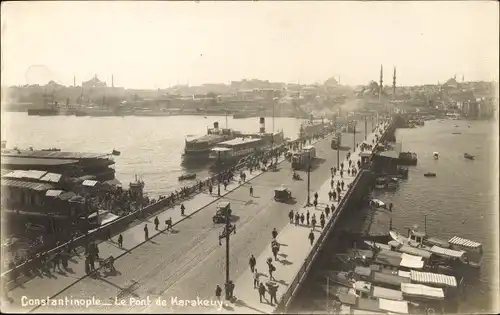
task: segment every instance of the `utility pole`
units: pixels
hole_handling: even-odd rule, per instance
[[[221,240],[225,238],[226,244],[226,271],[225,294],[225,300],[231,300],[232,295],[231,294],[229,274],[229,268],[230,264],[229,260],[230,246],[229,248],[230,238],[230,234],[232,233],[236,234],[236,226],[230,223],[230,208],[228,208],[225,215],[226,219],[226,223],[224,228],[221,234],[219,234],[219,245],[222,245]]]
[[[218,176],[218,196],[222,195],[220,193],[220,184],[221,178],[221,174],[219,171]],[[218,151],[218,166],[220,166],[220,152],[222,151]]]
[[[310,199],[310,180],[311,162],[311,152],[309,149],[308,156],[308,166],[307,164],[308,171],[307,175],[308,173],[307,191],[307,202],[306,206],[311,206]]]
[[[365,129],[364,127],[365,131],[365,140],[367,140],[367,120],[366,116],[364,117]]]
[[[353,153],[356,149],[356,137],[355,139],[356,133],[356,121],[353,121],[354,124],[353,129]]]

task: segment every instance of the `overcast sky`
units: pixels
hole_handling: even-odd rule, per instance
[[[365,84],[372,79],[378,80],[380,64],[384,66],[384,83],[391,85],[393,66],[397,66],[398,85],[410,85],[442,82],[456,74],[459,81],[464,74],[466,80],[498,80],[498,6],[497,2],[386,2],[378,3],[356,2],[221,2],[217,3],[143,2],[82,2],[7,2],[2,4],[2,85],[45,83],[51,79],[62,84],[71,85],[76,75],[77,84],[97,74],[99,78],[110,83],[113,73],[115,85],[130,88],[163,88],[178,84],[226,83],[244,78],[268,79],[272,81],[310,83],[340,76],[342,84]]]

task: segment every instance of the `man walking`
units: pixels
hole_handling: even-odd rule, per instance
[[[327,205],[325,209],[326,218],[328,218],[330,211],[330,209],[328,205]]]
[[[278,235],[278,233],[275,227],[272,232],[272,237],[274,241]]]
[[[256,260],[253,254],[252,254],[249,260],[249,264],[250,266],[251,272],[254,272],[256,264]]]
[[[260,301],[262,304],[262,299],[264,298],[265,300],[265,295],[266,289],[263,283],[260,283],[260,284],[258,288]]]
[[[185,208],[184,204],[181,204],[180,211],[181,209],[181,216],[185,216]]]
[[[250,196],[253,197],[253,186],[250,186],[249,190],[250,192]]]
[[[294,209],[290,210],[288,217],[289,216],[290,223],[293,223],[294,215],[293,210]]]
[[[155,228],[156,231],[158,231],[158,227],[160,222],[159,221],[158,216],[156,216],[154,220]]]
[[[308,237],[310,241],[311,246],[312,246],[315,238],[313,231],[314,230],[311,230]]]
[[[215,292],[216,297],[219,302],[221,299],[222,290],[220,286],[217,284]]]
[[[258,272],[256,268],[255,271],[253,275],[254,275],[254,288],[257,288],[258,290],[259,286],[259,278],[260,274]]]
[[[123,238],[122,234],[120,234],[117,241],[118,243],[118,245],[120,249],[123,248]]]
[[[149,238],[149,234],[147,224],[146,224],[144,228],[145,241],[146,240],[150,239]]]
[[[307,212],[306,216],[307,222],[306,220],[308,227],[310,223],[310,213],[308,209]]]

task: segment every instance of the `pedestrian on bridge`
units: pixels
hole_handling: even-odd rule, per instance
[[[273,273],[276,269],[276,268],[272,263],[272,259],[270,256],[267,261],[267,262],[269,269],[269,279],[271,280],[275,280],[272,274],[273,274]]]
[[[325,213],[327,218],[328,218],[330,211],[330,209],[328,205],[325,207]]]
[[[347,174],[349,177],[351,172],[350,169],[347,169]]]
[[[301,224],[304,224],[305,218],[304,214],[302,213],[300,216]]]
[[[340,170],[341,172],[344,168],[344,162],[341,162],[340,167],[341,165],[341,170]]]
[[[323,215],[320,220],[322,230],[323,228],[324,230],[325,225],[326,221],[325,223],[325,218]]]
[[[252,254],[249,260],[249,264],[250,266],[251,272],[254,272],[256,264],[256,259],[253,254]]]
[[[150,239],[149,238],[149,234],[147,224],[146,224],[144,228],[145,241],[146,240]]]
[[[348,162],[349,167],[351,167],[352,162],[353,161],[349,159]]]
[[[337,195],[335,191],[336,190],[332,191],[332,200],[335,201],[337,197],[336,198]]]
[[[333,176],[335,176],[337,170],[336,167],[333,167]]]
[[[250,186],[249,190],[250,192],[250,196],[254,197],[252,196],[255,196],[253,194],[254,190],[253,192],[253,186]]]
[[[329,170],[331,170],[331,175],[333,178],[334,174],[334,168],[333,167]]]
[[[160,223],[157,215],[154,220],[155,230],[158,230],[159,223]]]
[[[340,191],[337,197],[337,201],[339,204],[341,200],[341,196]]]
[[[210,196],[211,195],[213,190],[213,186],[210,184],[208,188],[209,192]]]
[[[313,231],[314,230],[311,230],[308,237],[310,241],[311,246],[312,246],[315,238]]]
[[[260,274],[256,268],[253,275],[254,277],[254,289],[258,289],[259,287],[259,282],[260,284],[259,280]]]
[[[295,215],[295,225],[297,226],[299,224],[300,216],[298,212],[296,212]]]
[[[217,300],[221,301],[219,300],[221,300],[222,288],[217,284],[216,288],[215,293]]]
[[[123,238],[122,234],[120,234],[117,241],[118,245],[120,249],[123,248]]]
[[[307,224],[309,227],[310,221],[310,213],[308,209],[307,211],[306,217],[307,219]]]
[[[344,169],[340,170],[340,175],[342,179],[343,177],[343,170]]]
[[[272,237],[274,241],[278,235],[278,233],[275,227],[272,232]]]
[[[339,184],[337,187],[337,196],[340,196],[341,190],[341,188]]]
[[[332,187],[333,189],[334,183],[333,177],[330,182],[331,189]]]
[[[165,223],[167,227],[167,231],[171,230],[172,228],[172,219],[170,216],[169,219],[166,220]]]
[[[292,222],[293,224],[294,214],[293,209],[291,209],[288,216],[291,224]]]
[[[314,213],[311,221],[313,229],[314,231],[315,229],[315,224],[317,223],[315,215],[314,216]]]
[[[266,298],[265,297],[266,289],[263,283],[260,283],[259,287],[258,288],[259,296],[261,304],[262,302],[263,297],[266,301],[267,302]]]
[[[341,183],[341,187],[343,191],[344,189],[344,182],[342,179]]]
[[[185,216],[185,208],[184,204],[181,204],[180,211],[181,209],[181,216]]]
[[[332,199],[332,193],[331,189],[328,193],[329,201],[333,200]],[[333,186],[332,187],[333,189]]]
[[[278,304],[277,298],[276,298],[278,286],[273,284],[274,285],[268,285],[268,289],[270,297],[270,304],[273,305],[274,305],[273,302],[274,300],[274,303]]]
[[[273,243],[271,248],[272,250],[273,255],[275,259],[275,261],[278,261],[277,256],[277,255],[279,251],[279,244],[277,242],[273,241],[275,243]]]

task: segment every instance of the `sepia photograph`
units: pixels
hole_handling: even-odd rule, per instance
[[[1,309],[2,313],[285,314],[494,314],[500,312],[499,153],[499,3],[495,1],[4,1],[1,5]]]

